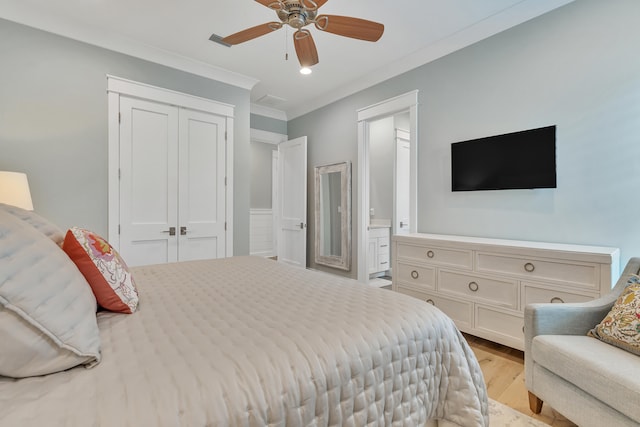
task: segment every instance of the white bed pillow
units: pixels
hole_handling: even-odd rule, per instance
[[[0,375],[17,378],[47,374],[67,369],[82,364],[92,365],[100,361],[100,340],[96,317],[97,304],[90,287],[75,265],[53,241],[23,220],[1,209],[0,210]]]
[[[0,209],[13,215],[28,223],[55,242],[57,245],[61,246],[64,239],[64,234],[62,230],[46,219],[34,212],[10,205],[0,203]]]

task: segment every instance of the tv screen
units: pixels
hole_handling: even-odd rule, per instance
[[[515,189],[556,188],[556,125],[460,142],[451,144],[452,173],[452,191],[461,191]]]

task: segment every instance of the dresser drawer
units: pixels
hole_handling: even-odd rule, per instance
[[[522,314],[513,311],[496,309],[478,304],[475,305],[475,325],[474,329],[481,336],[504,344],[522,350],[524,349],[524,320]]]
[[[531,303],[573,303],[586,302],[594,299],[596,296],[592,296],[557,290],[541,287],[531,283],[523,282],[522,301],[522,308]]]
[[[489,253],[477,252],[477,271],[485,273],[495,273],[520,277],[536,280],[549,280],[569,286],[579,287],[596,291],[600,288],[600,265],[594,264],[560,260],[530,258]]]
[[[398,243],[397,248],[398,253],[397,258],[410,261],[417,261],[436,265],[447,266],[453,266],[465,269],[471,270],[473,260],[472,251],[468,250],[461,250],[437,247],[428,245],[418,246],[405,243]]]
[[[438,290],[447,293],[456,294],[479,301],[483,301],[492,304],[515,309],[517,308],[518,300],[518,283],[514,280],[504,280],[464,274],[442,270],[440,270],[438,280]]]
[[[431,267],[417,266],[400,262],[397,263],[397,271],[393,272],[394,281],[419,289],[435,289],[436,276],[435,272],[435,268]]]
[[[473,307],[472,303],[449,298],[433,293],[414,290],[400,285],[397,289],[398,292],[409,295],[427,302],[437,307],[453,320],[458,328],[465,331],[470,331],[472,325]]]

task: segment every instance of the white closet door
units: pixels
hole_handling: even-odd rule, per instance
[[[174,231],[177,224],[178,122],[178,108],[162,104],[121,96],[120,101],[121,124],[120,129],[120,220],[121,230],[120,253],[129,265],[140,265],[171,262],[177,260],[177,233],[170,232],[172,226]]]
[[[225,256],[225,169],[225,130],[226,122],[224,117],[186,109],[180,109],[180,121],[178,213],[179,230],[178,259],[182,261],[201,259],[219,258]]]

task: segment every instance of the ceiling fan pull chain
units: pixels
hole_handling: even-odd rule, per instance
[[[288,61],[288,26],[285,26],[285,60]]]

